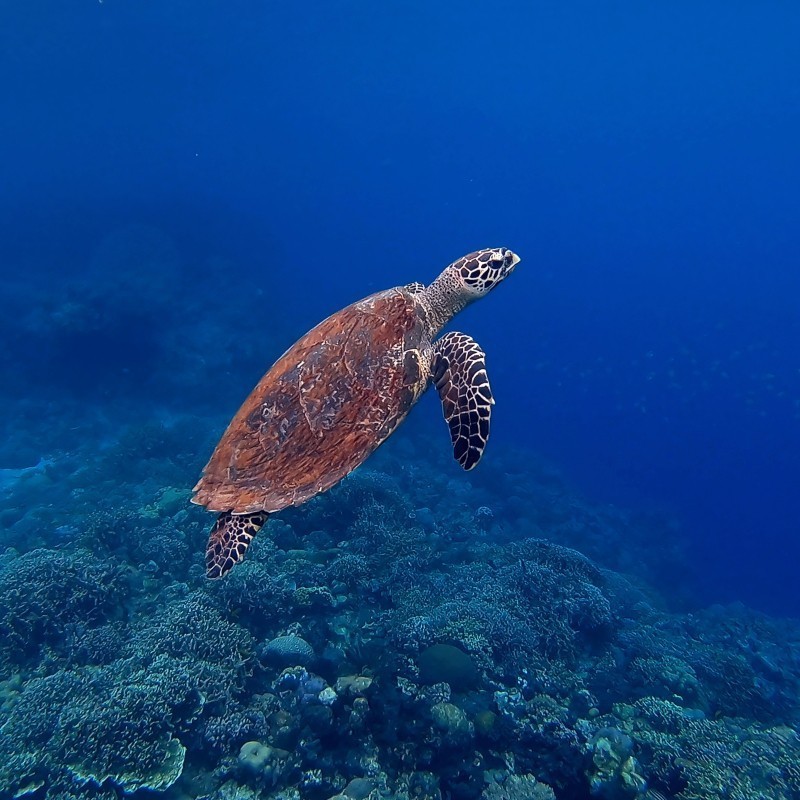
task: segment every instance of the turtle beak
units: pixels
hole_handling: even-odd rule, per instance
[[[507,271],[509,275],[521,260],[519,256],[510,250],[506,249],[504,255]]]

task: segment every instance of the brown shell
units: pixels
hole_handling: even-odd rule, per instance
[[[422,353],[429,344],[422,319],[408,291],[393,288],[361,300],[323,321],[292,346],[265,374],[234,417],[210,459],[195,489],[193,501],[213,511],[253,512],[259,510],[270,512],[301,503],[330,488],[366,459],[399,425],[428,383],[427,360]]]

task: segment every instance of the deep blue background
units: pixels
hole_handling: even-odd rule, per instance
[[[283,326],[298,335],[330,311],[375,288],[434,277],[445,264],[473,248],[505,244],[525,258],[511,282],[458,321],[486,347],[498,402],[493,445],[524,442],[557,463],[596,500],[659,507],[679,516],[696,549],[706,599],[739,599],[774,612],[798,614],[800,400],[798,226],[800,168],[800,5],[791,2],[637,3],[487,2],[163,3],[123,0],[64,4],[31,0],[3,8],[0,29],[0,256],[5,276],[81,271],[104,233],[130,221],[154,223],[175,239],[187,257],[215,251],[236,263],[244,303],[257,313],[256,286],[281,305]]]

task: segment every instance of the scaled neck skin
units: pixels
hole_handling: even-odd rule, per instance
[[[476,298],[467,292],[459,276],[446,269],[436,280],[421,293],[420,299],[426,310],[431,341],[454,316]]]

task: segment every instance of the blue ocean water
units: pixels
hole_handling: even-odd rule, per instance
[[[354,2],[302,10],[278,3],[232,9],[184,3],[147,6],[105,1],[74,8],[39,2],[5,12],[4,60],[3,270],[12,284],[52,272],[68,281],[83,276],[94,249],[108,232],[133,222],[157,227],[177,244],[189,283],[203,256],[226,258],[242,303],[267,331],[276,316],[287,343],[328,313],[370,291],[413,280],[429,281],[445,265],[468,250],[502,244],[525,258],[515,280],[487,305],[470,309],[461,324],[486,348],[498,397],[495,444],[522,442],[555,462],[599,501],[657,505],[680,517],[702,568],[705,599],[739,599],[778,614],[800,612],[794,584],[798,522],[795,487],[800,470],[797,187],[800,180],[797,28],[800,14],[791,4],[647,7],[508,3],[381,8]],[[228,396],[240,396],[258,371],[255,364]],[[74,354],[116,363],[112,352]],[[184,315],[177,292],[170,309]]]
[[[0,162],[0,256],[5,312],[3,316],[0,558],[7,573],[90,575],[105,587],[129,580],[95,565],[39,562],[78,546],[130,564],[138,573],[130,597],[151,596],[141,608],[171,607],[185,587],[202,593],[202,547],[212,517],[184,508],[187,494],[229,418],[269,364],[320,319],[368,293],[412,281],[430,282],[454,259],[479,247],[510,246],[523,260],[508,282],[453,323],[484,346],[496,402],[485,462],[466,477],[453,461],[437,398],[431,391],[375,460],[374,474],[330,511],[289,511],[274,537],[286,553],[295,553],[306,532],[321,553],[332,552],[349,529],[357,504],[402,493],[417,529],[439,530],[468,506],[492,509],[487,547],[509,540],[508,582],[530,583],[512,564],[537,558],[513,541],[521,526],[632,578],[656,608],[705,615],[721,628],[760,613],[763,639],[798,639],[789,619],[799,617],[800,348],[798,188],[800,184],[800,7],[788,2],[678,4],[502,2],[259,4],[88,2],[73,5],[38,0],[3,9],[0,47],[3,158]],[[67,591],[73,622],[0,628],[32,661],[4,666],[3,681],[48,680],[47,647],[72,667],[107,664],[62,642],[85,639],[76,619],[101,609],[104,629],[134,622],[138,600],[120,610],[85,589]],[[713,714],[795,725],[796,654],[782,662],[742,632],[732,636],[759,654],[758,680],[776,684],[748,707],[726,706],[719,691],[665,689],[659,699]],[[696,777],[637,783],[626,774],[591,790],[608,797],[680,796]],[[589,784],[524,759],[519,770],[555,787],[557,797],[581,797]],[[243,619],[256,618],[255,582],[212,597]],[[210,735],[199,745],[181,737],[182,747],[234,758],[244,740]],[[264,640],[322,629],[303,615],[304,631],[287,630],[289,616],[247,634]],[[172,522],[141,552],[131,543],[167,508]],[[287,677],[273,690],[309,698],[316,677]],[[436,761],[423,764],[455,798],[462,780]],[[304,588],[276,560],[275,597]],[[64,797],[38,765],[29,778],[36,791]],[[621,738],[586,732],[590,762],[601,740],[625,754]],[[492,710],[461,704],[475,730],[483,713],[505,714],[499,700]],[[647,737],[618,723],[644,764]],[[420,633],[417,645],[474,647],[450,632],[434,645]],[[305,786],[303,797],[330,797],[342,788],[331,778],[330,789]],[[380,593],[365,578],[358,591],[368,608]],[[391,596],[395,610],[425,603],[402,593]],[[587,634],[587,653],[604,641],[600,623]],[[224,797],[205,787],[182,787],[183,796]],[[186,570],[171,573],[158,558],[168,551]],[[587,678],[601,714],[612,702]],[[526,700],[549,693],[543,678]],[[314,589],[337,581],[314,573]],[[363,661],[373,651],[347,642]],[[38,553],[23,570],[12,560]],[[694,663],[695,681],[712,680]]]

